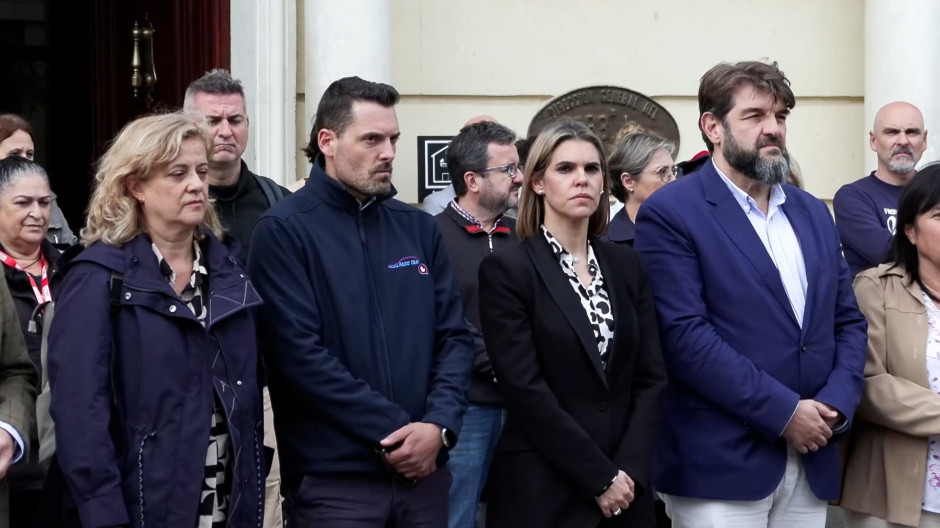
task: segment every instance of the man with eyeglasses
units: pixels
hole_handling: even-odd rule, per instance
[[[448,465],[453,479],[450,489],[449,528],[465,528],[474,526],[477,506],[503,421],[503,403],[480,331],[478,272],[482,260],[492,252],[514,243],[515,220],[505,215],[508,208],[516,203],[523,178],[513,132],[506,127],[491,121],[484,121],[465,126],[449,145],[446,157],[456,195],[444,211],[436,216],[445,247],[453,263],[457,284],[463,300],[465,315],[474,337],[474,360],[469,395],[469,407],[464,417],[461,440],[451,451]]]
[[[422,209],[430,215],[435,216],[444,211],[448,205],[456,196],[453,183],[444,188],[436,191],[425,197],[422,203]],[[488,115],[478,115],[468,120],[462,127],[465,127],[475,123],[484,122],[497,122],[494,118]],[[450,174],[454,174],[451,170]]]

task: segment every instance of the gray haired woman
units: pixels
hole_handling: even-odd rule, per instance
[[[643,132],[636,132],[625,135],[617,144],[608,159],[608,172],[611,182],[611,190],[615,197],[624,204],[623,209],[612,218],[603,239],[613,243],[633,245],[635,234],[634,222],[640,205],[654,192],[664,185],[676,179],[680,171],[675,164],[676,148],[672,142]]]

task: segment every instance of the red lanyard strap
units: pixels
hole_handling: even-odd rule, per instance
[[[38,305],[52,301],[52,299],[47,272],[47,263],[43,254],[41,257],[41,281],[38,287],[33,276],[29,273],[12,257],[4,252],[0,251],[0,262],[7,266],[25,272],[29,281]]]

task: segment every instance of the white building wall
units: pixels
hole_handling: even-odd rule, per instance
[[[487,0],[389,0],[391,7],[391,80],[404,97],[397,111],[403,135],[395,164],[394,182],[403,201],[417,201],[417,135],[454,135],[467,118],[486,112],[524,136],[531,118],[552,97],[588,85],[617,85],[644,93],[666,107],[679,124],[681,139],[680,158],[684,160],[703,148],[697,126],[698,112],[696,98],[699,77],[717,62],[770,58],[778,62],[791,81],[798,103],[789,121],[788,146],[802,167],[809,191],[829,200],[840,186],[866,173],[867,127],[864,121],[865,2],[857,0],[707,0]],[[303,7],[298,7],[298,65],[309,61],[310,46],[303,39]],[[304,104],[320,97],[303,94],[303,68],[298,68],[298,117],[313,114]],[[311,123],[298,120],[298,149],[305,144]],[[307,175],[306,160],[297,167],[298,177]]]
[[[940,38],[936,29],[940,26],[940,2],[933,0],[866,0],[865,5],[865,122],[868,127],[872,126],[876,112],[887,103],[900,100],[909,102],[920,108],[925,118],[925,126],[928,132],[928,146],[920,162],[920,166],[937,159],[936,139],[940,137],[940,74]],[[873,167],[878,163],[875,154],[869,150],[866,157],[867,164]]]

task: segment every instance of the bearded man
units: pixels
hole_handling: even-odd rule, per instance
[[[845,435],[861,397],[868,327],[856,304],[848,268],[841,254],[838,234],[824,202],[785,182],[789,171],[785,125],[796,100],[787,80],[776,64],[745,62],[717,65],[703,75],[699,89],[700,129],[712,156],[700,169],[653,194],[638,211],[635,244],[646,266],[659,320],[663,351],[670,380],[663,397],[663,413],[655,457],[653,485],[663,498],[674,528],[826,526],[826,501],[839,497],[838,441]]]

